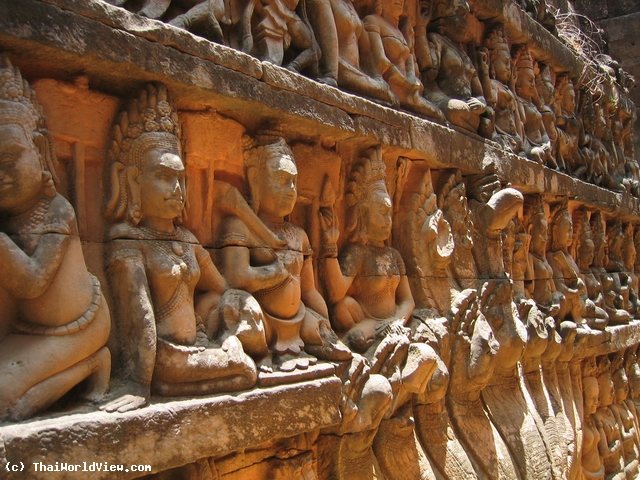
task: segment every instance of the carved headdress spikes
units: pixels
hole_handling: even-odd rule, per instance
[[[112,194],[106,208],[107,215],[117,220],[122,220],[127,209],[135,224],[139,221],[138,205],[129,205],[126,181],[127,172],[138,173],[142,168],[142,164],[145,154],[149,151],[154,149],[180,154],[180,127],[176,110],[171,104],[166,87],[160,84],[148,84],[141,92],[138,97],[131,100],[114,125],[111,146],[109,153],[112,164],[111,176]]]

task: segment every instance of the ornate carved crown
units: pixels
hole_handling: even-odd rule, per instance
[[[484,42],[484,46],[489,50],[492,55],[500,51],[506,52],[510,57],[510,50],[508,44],[506,40],[502,26],[498,26],[493,28],[486,37]]]
[[[8,57],[4,54],[0,54],[0,109],[2,112],[0,119],[1,124],[16,124],[22,126],[29,137],[37,130],[44,127],[44,117],[42,113],[41,108],[37,103],[35,96],[27,81],[23,79],[18,68],[13,66]]]
[[[126,166],[133,166],[140,167],[144,153],[152,148],[157,148],[180,152],[180,126],[178,120],[177,113],[171,104],[166,87],[162,85],[149,84],[141,92],[139,97],[130,101],[126,110],[122,112],[113,129],[113,139],[110,153],[113,161],[119,162]]]
[[[517,48],[515,55],[515,65],[517,70],[527,69],[534,70],[533,60],[529,51],[526,45],[522,45]]]

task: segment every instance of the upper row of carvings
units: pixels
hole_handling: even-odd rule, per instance
[[[485,6],[474,4],[475,13],[466,0],[234,0],[164,1],[108,0],[113,4],[124,7],[143,16],[162,21],[316,79],[322,83],[356,93],[442,123],[446,122],[496,142],[505,150],[614,191],[627,191],[636,196],[640,194],[640,171],[633,150],[633,126],[636,118],[635,105],[626,97],[632,79],[610,59],[599,64],[598,81],[586,81],[553,62],[538,50],[507,36],[514,29],[495,21],[483,21]],[[544,2],[525,2],[520,4],[553,33],[557,33],[553,16]]]

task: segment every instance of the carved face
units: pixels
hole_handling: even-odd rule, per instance
[[[539,255],[544,255],[546,249],[547,239],[547,222],[545,214],[541,212],[532,218],[531,233],[531,243],[530,250]]]
[[[595,252],[595,246],[591,236],[590,232],[586,226],[583,232],[577,252],[577,260],[581,268],[588,268],[592,263],[594,258]]]
[[[252,192],[256,191],[259,196],[260,201],[258,213],[265,213],[277,217],[283,217],[290,214],[293,210],[297,197],[297,180],[298,172],[294,161],[291,155],[281,152],[277,154],[273,154],[266,160],[263,171],[258,173],[252,181]]]
[[[516,87],[516,92],[522,97],[526,99],[530,99],[534,97],[535,93],[535,78],[534,74],[533,69],[529,68],[521,68],[517,70]]]
[[[382,15],[386,18],[395,22],[399,19],[403,12],[404,6],[404,0],[382,0],[380,2],[382,10]]]
[[[615,371],[613,375],[613,380],[615,396],[615,402],[619,403],[623,402],[628,396],[629,391],[629,387],[627,377],[623,367]]]
[[[594,414],[597,409],[599,405],[599,390],[598,381],[593,377],[585,377],[583,380],[584,393],[583,391],[584,399],[584,409],[586,415],[590,415]]]
[[[554,91],[554,85],[552,79],[550,70],[548,66],[542,66],[539,77],[537,79],[537,88],[538,92],[544,100],[545,104],[551,103]]]
[[[496,79],[502,83],[507,84],[511,79],[512,70],[511,69],[511,58],[509,52],[505,49],[500,48],[493,52],[492,59],[492,64]]]
[[[141,208],[143,218],[175,219],[180,217],[184,207],[185,197],[185,169],[182,161],[176,152],[168,152],[154,149],[147,152],[143,160],[142,171],[137,179],[140,188]]]
[[[373,184],[368,199],[368,212],[367,233],[370,241],[384,241],[388,239],[390,235],[392,226],[392,203],[384,181],[380,180]]]
[[[611,376],[611,372],[604,372],[598,377],[599,397],[599,406],[606,407],[612,404],[614,399],[614,385]]]
[[[553,226],[553,241],[555,245],[561,248],[567,247],[571,244],[573,233],[572,221],[567,210],[564,210],[557,218],[555,223]]]
[[[0,211],[10,214],[20,213],[30,207],[37,201],[42,190],[43,180],[43,173],[38,150],[32,139],[21,126],[13,124],[0,125]]]

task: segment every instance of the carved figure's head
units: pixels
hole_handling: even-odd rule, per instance
[[[112,142],[110,151],[111,169],[111,197],[107,207],[107,214],[115,221],[125,221],[137,226],[144,218],[155,218],[173,220],[178,223],[182,220],[186,200],[185,181],[185,169],[180,154],[180,128],[176,111],[171,103],[165,86],[149,84],[140,93],[138,97],[131,100],[114,125]]]
[[[574,114],[576,106],[576,92],[572,81],[568,75],[561,75],[557,77],[556,85],[557,99],[564,114]]]
[[[245,137],[247,143],[244,154],[246,177],[249,185],[251,205],[255,212],[274,219],[281,219],[292,212],[297,199],[297,181],[298,173],[293,152],[283,137],[277,133],[267,132],[262,132],[251,138]]]
[[[53,180],[54,171],[53,166],[54,157],[42,112],[28,83],[22,77],[18,68],[14,67],[5,55],[0,55],[0,214],[14,215],[22,212],[33,206],[43,194],[50,196],[56,195]]]
[[[599,383],[597,379],[593,376],[587,376],[583,378],[583,387],[584,409],[585,416],[594,414],[599,406]]]
[[[365,244],[369,243],[380,244],[387,240],[391,234],[392,222],[392,202],[385,183],[385,166],[382,160],[380,147],[368,149],[355,161],[348,176],[346,190],[347,220],[346,229],[352,242]]]
[[[523,98],[531,101],[537,97],[533,60],[526,45],[521,45],[516,48],[515,53],[515,58],[516,76],[515,85],[516,93]]]
[[[550,251],[564,250],[568,252],[567,248],[571,245],[573,236],[573,226],[571,216],[569,213],[566,202],[561,202],[553,207],[551,211],[551,233],[549,241],[549,247]]]
[[[539,256],[545,256],[548,235],[547,220],[543,201],[541,196],[537,195],[527,197],[524,206],[524,222],[528,232],[531,236],[530,251]]]
[[[489,53],[490,75],[502,83],[507,84],[511,79],[512,74],[511,53],[504,34],[504,30],[502,26],[497,26],[491,30],[485,39],[484,44]]]
[[[595,247],[593,239],[587,211],[585,208],[578,208],[573,213],[573,218],[574,232],[572,246],[572,256],[577,263],[581,270],[588,269],[593,261],[595,251]]]

